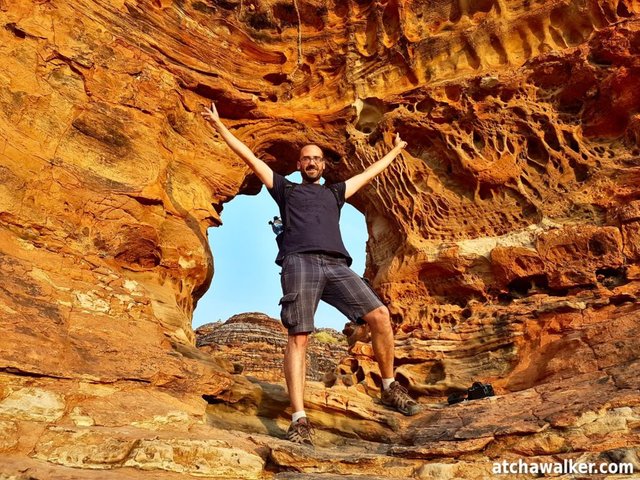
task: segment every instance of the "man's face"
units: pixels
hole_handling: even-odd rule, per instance
[[[307,145],[301,150],[297,166],[298,170],[299,170],[304,181],[310,183],[314,183],[320,179],[324,171],[325,163],[322,150],[318,147],[314,145]]]

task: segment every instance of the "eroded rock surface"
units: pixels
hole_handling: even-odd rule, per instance
[[[283,356],[287,341],[287,332],[279,320],[256,312],[235,315],[224,322],[208,323],[195,330],[197,348],[213,357],[223,359],[229,362],[229,371],[257,378],[264,381],[283,382]],[[307,353],[307,379],[318,381],[335,372],[339,363],[347,356],[347,345],[345,337],[332,329],[320,328],[310,335]]]
[[[637,462],[640,202],[640,6],[636,0],[460,1],[86,0],[0,1],[0,475],[9,478],[184,478],[185,474],[216,478],[332,478],[343,475],[388,479],[390,466],[403,478],[486,478],[490,461],[518,457],[529,460],[572,459]],[[280,440],[287,422],[286,393],[280,384],[252,381],[229,372],[228,363],[197,349],[191,319],[195,303],[208,287],[214,271],[206,228],[221,225],[219,211],[237,194],[258,192],[258,182],[198,114],[212,99],[228,126],[278,173],[292,172],[299,147],[313,141],[326,150],[329,180],[345,179],[366,167],[390,149],[396,131],[410,144],[388,170],[351,199],[366,216],[369,233],[367,275],[391,310],[396,331],[399,378],[427,407],[419,418],[402,419],[375,403],[378,381],[366,330],[350,332],[350,358],[341,364],[330,388],[309,382],[309,410],[323,431],[317,453],[290,448]],[[445,396],[475,380],[492,381],[498,398],[443,408]]]

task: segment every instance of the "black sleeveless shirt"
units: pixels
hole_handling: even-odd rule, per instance
[[[343,243],[339,227],[340,211],[345,202],[345,181],[331,185],[331,190],[327,185],[313,184],[295,184],[274,172],[272,189],[267,189],[278,205],[280,210],[280,216],[285,223],[285,227],[276,262],[280,266],[285,256],[292,253],[313,252],[343,257],[347,259],[347,264],[351,266],[352,260]],[[292,190],[288,190],[287,184],[296,186]]]

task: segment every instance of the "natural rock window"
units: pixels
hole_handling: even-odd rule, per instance
[[[208,230],[209,246],[214,256],[214,272],[211,284],[207,291],[199,301],[194,313],[193,325],[194,329],[206,323],[227,319],[234,315],[249,312],[260,312],[279,319],[278,301],[281,297],[280,268],[274,262],[277,252],[275,236],[267,222],[280,213],[277,206],[264,187],[258,195],[239,195],[225,205],[221,213],[223,224]],[[367,227],[362,214],[349,204],[344,205],[341,216],[341,227],[345,244],[354,259],[353,269],[363,274],[366,251]],[[316,326],[341,331],[347,320],[336,309],[321,302],[316,317]],[[298,173],[288,177],[295,181],[300,181]]]

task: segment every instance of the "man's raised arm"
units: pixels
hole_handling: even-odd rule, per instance
[[[394,147],[392,150],[379,160],[371,165],[362,172],[345,181],[346,188],[345,193],[345,199],[349,198],[365,185],[370,182],[373,178],[384,170],[406,146],[407,142],[401,140],[399,134],[396,134],[394,142]]]
[[[210,109],[206,108],[201,114],[217,131],[228,145],[254,172],[265,186],[270,189],[273,187],[273,171],[265,162],[256,157],[252,151],[243,143],[231,133],[221,121],[214,103],[212,101]]]

